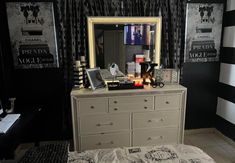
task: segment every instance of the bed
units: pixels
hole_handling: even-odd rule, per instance
[[[33,148],[26,152],[22,159],[18,162],[23,163],[83,163],[159,163],[215,163],[215,161],[208,155],[200,149],[194,146],[180,144],[178,145],[165,145],[155,146],[133,147],[126,147],[120,148],[104,149],[88,150],[80,153],[76,152],[72,152],[68,150],[68,143],[58,143],[56,144],[51,144]]]
[[[169,145],[155,146],[141,147],[121,148],[107,149],[89,150],[81,153],[73,152],[69,152],[68,163],[98,163],[96,162],[103,163],[152,163],[156,162],[167,163],[212,163],[216,162],[213,159],[200,149],[196,147],[187,145],[181,145]]]

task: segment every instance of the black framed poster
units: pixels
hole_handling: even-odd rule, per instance
[[[59,67],[58,54],[54,14],[53,2],[7,2],[6,5],[8,22],[9,32],[14,63],[14,67],[18,69],[39,68],[46,68]]]
[[[223,12],[224,4],[222,3],[201,3],[187,3],[186,12],[186,26],[185,41],[184,62],[214,62],[219,61],[219,57],[221,41],[222,25]]]

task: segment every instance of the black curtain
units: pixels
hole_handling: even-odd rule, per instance
[[[94,0],[57,0],[59,22],[60,54],[61,59],[64,70],[64,76],[66,84],[67,95],[70,94],[73,84],[73,61],[81,56],[86,56],[87,60],[89,51],[88,47],[87,32],[87,16],[162,16],[162,30],[161,53],[161,62],[163,68],[180,68],[183,58],[183,47],[185,27],[185,18],[186,0]],[[66,101],[70,103],[69,95]],[[66,114],[70,116],[70,113]],[[71,123],[71,120],[67,121]]]
[[[180,59],[182,58],[184,37],[185,27],[185,10],[186,0],[95,0],[97,1],[89,0],[57,0],[58,4],[60,21],[61,28],[60,37],[62,41],[61,46],[61,51],[63,58],[64,64],[68,74],[71,79],[70,73],[72,73],[71,68],[72,70],[72,60],[78,58],[83,55],[88,56],[87,27],[87,16],[162,16],[162,31],[161,54],[161,62],[164,68],[176,68],[180,67]]]

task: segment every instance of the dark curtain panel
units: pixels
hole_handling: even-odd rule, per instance
[[[182,50],[184,38],[185,22],[185,10],[186,0],[95,0],[97,1],[89,0],[57,0],[60,14],[60,25],[62,26],[61,37],[63,41],[62,54],[65,64],[72,61],[67,62],[69,58],[76,59],[83,55],[88,56],[87,29],[87,16],[162,16],[162,31],[161,54],[161,61],[164,67],[169,68],[176,68],[180,66],[180,59],[182,56],[183,51]]]
[[[81,56],[85,55],[88,61],[88,52],[89,54],[87,35],[87,16],[162,16],[162,31],[161,54],[161,61],[163,68],[181,68],[181,60],[183,57],[183,48],[185,25],[185,12],[186,0],[94,0],[57,0],[59,22],[60,28],[59,32],[60,44],[60,55],[64,71],[64,75],[68,96],[73,84],[73,61]],[[69,96],[66,101],[69,103]]]
[[[161,53],[161,63],[163,63],[163,66],[169,68],[180,68],[182,63],[184,48],[184,44],[183,46],[184,41],[185,23],[185,19],[186,1],[184,0],[160,0],[160,5],[162,16],[162,32]]]
[[[71,137],[72,131],[72,126],[70,98],[70,92],[73,86],[73,62],[76,58],[74,57],[81,55],[81,44],[85,38],[80,35],[81,31],[81,18],[80,14],[82,11],[81,2],[76,0],[57,0],[57,12],[58,28],[57,26],[58,31],[59,45],[58,45],[60,57],[60,64],[63,69],[65,86],[65,103],[63,113],[63,127],[64,135]]]

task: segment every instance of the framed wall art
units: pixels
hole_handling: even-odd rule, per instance
[[[20,1],[14,2],[6,2],[6,6],[8,23],[12,54],[13,56],[14,67],[17,69],[42,68],[48,68],[59,67],[58,54],[57,42],[56,33],[55,23],[54,10],[53,2],[18,2]]]
[[[156,69],[155,72],[155,77],[157,81],[162,82],[169,84],[171,83],[174,84],[179,83],[180,71],[179,69]]]
[[[204,0],[192,0],[187,3],[186,12],[186,22],[185,45],[185,49],[184,62],[214,62],[219,61],[219,56],[221,43],[222,23],[224,4],[219,0],[212,2],[208,3]]]

